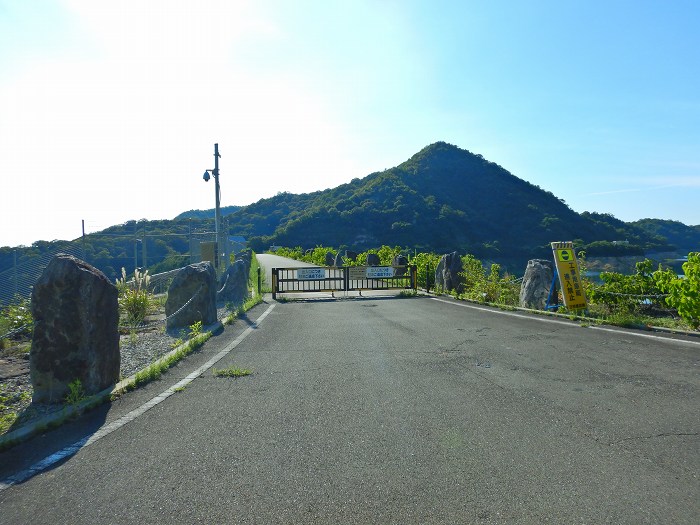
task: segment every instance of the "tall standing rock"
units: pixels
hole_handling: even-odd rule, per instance
[[[246,275],[250,272],[252,261],[252,249],[246,249],[239,252],[235,255],[234,261],[241,260],[245,263],[245,267]]]
[[[366,261],[368,266],[377,266],[381,265],[379,255],[375,253],[368,253],[367,256],[367,261]]]
[[[335,265],[335,255],[331,252],[330,251],[325,254],[325,265],[330,267]]]
[[[441,287],[443,291],[448,292],[455,290],[460,294],[463,290],[462,277],[458,274],[463,271],[462,261],[456,251],[451,253],[443,255],[440,260],[435,272],[435,283],[436,287]]]
[[[519,299],[521,307],[544,310],[551,286],[553,278],[553,265],[551,261],[540,259],[534,259],[528,261],[521,287]]]
[[[222,276],[221,288],[217,294],[217,301],[231,303],[236,306],[241,305],[249,297],[248,282],[248,272],[246,268],[246,262],[242,259],[238,259],[232,264]]]
[[[167,300],[165,306],[165,311],[167,319],[166,326],[168,330],[186,328],[199,321],[205,326],[216,322],[217,318],[216,300],[217,286],[216,273],[210,262],[206,261],[187,266],[180,270],[169,287]]]
[[[403,268],[397,268],[395,275],[398,276],[403,276],[406,272],[406,268],[408,265],[408,259],[403,255],[396,255],[392,260],[392,266],[399,267],[405,267]]]
[[[117,289],[103,273],[83,261],[66,254],[58,254],[51,261],[35,285],[32,293],[31,306],[34,319],[34,330],[30,355],[30,374],[33,387],[33,403],[61,403],[68,392],[68,384],[78,379],[85,393],[89,395],[99,392],[118,382],[120,368],[118,296]]]

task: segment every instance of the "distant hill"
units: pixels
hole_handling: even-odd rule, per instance
[[[500,166],[478,155],[443,142],[428,146],[400,165],[325,191],[299,195],[285,193],[244,207],[228,216],[231,230],[251,238],[254,247],[261,249],[273,244],[308,248],[320,244],[338,247],[345,246],[360,250],[384,244],[441,252],[456,250],[492,260],[524,265],[529,257],[550,257],[549,242],[559,240],[575,240],[578,246],[589,249],[595,254],[623,255],[674,249],[664,237],[637,224],[626,223],[606,214],[588,213],[578,214],[551,193],[516,177]]]
[[[700,225],[689,226],[677,221],[668,220],[652,219],[647,218],[630,223],[641,228],[650,234],[663,237],[671,244],[675,246],[677,251],[687,254],[692,251],[700,251]]]
[[[208,210],[192,210],[185,212],[181,213],[174,218],[175,221],[186,219],[206,219],[213,218],[214,214],[213,208]],[[221,208],[221,212],[222,216],[228,215],[240,209],[240,206],[226,206]]]

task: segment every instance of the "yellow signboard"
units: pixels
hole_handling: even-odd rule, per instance
[[[574,250],[572,242],[552,242],[551,245],[564,301],[565,308],[572,310],[584,309],[588,306],[580,275],[580,271]]]

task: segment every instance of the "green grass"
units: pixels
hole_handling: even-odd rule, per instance
[[[66,396],[65,399],[66,404],[70,405],[74,405],[79,403],[86,398],[85,392],[80,379],[76,379],[68,384],[69,391]]]
[[[12,426],[16,420],[17,420],[18,416],[16,412],[9,412],[0,416],[0,434],[6,433]]]
[[[201,320],[196,322],[189,326],[190,332],[189,330],[188,336],[191,338],[198,336],[202,333],[203,325],[202,321]]]
[[[258,304],[262,303],[262,295],[256,295],[256,296],[248,298],[244,303],[237,308],[228,316],[222,320],[222,323],[229,325],[233,323],[233,322],[247,311],[251,309]]]
[[[18,416],[10,407],[11,399],[9,394],[5,393],[4,388],[0,385],[0,434],[5,433],[14,423]]]
[[[181,346],[174,352],[155,362],[135,375],[133,383],[126,388],[130,390],[147,383],[160,378],[162,374],[182,359],[202,346],[212,336],[211,332],[206,332],[191,339]]]
[[[17,394],[13,394],[7,391],[5,386],[0,383],[0,435],[6,433],[12,426],[19,417],[27,401],[31,401],[31,394],[27,391],[22,391]]]
[[[220,369],[213,368],[212,372],[215,377],[233,377],[235,378],[247,376],[252,374],[252,371],[248,369],[243,369],[236,367],[231,366],[225,369]]]

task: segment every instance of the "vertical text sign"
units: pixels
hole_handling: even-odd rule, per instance
[[[552,242],[551,244],[565,306],[570,310],[586,309],[587,303],[581,280],[579,266],[574,251],[573,242]]]

